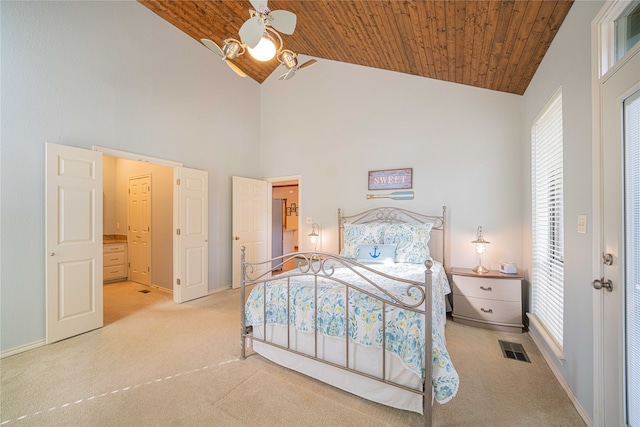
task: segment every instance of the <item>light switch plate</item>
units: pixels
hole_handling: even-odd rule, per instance
[[[587,215],[580,214],[582,215],[578,215],[577,230],[578,233],[582,234],[586,234],[587,230]]]

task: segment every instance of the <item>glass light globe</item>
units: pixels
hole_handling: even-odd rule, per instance
[[[269,37],[263,36],[258,44],[253,48],[248,48],[249,53],[257,60],[262,61],[266,61],[270,60],[275,56],[276,52],[276,47],[274,43]]]

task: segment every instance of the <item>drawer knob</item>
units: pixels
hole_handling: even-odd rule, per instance
[[[489,286],[489,287],[480,286],[480,289],[486,291],[492,291],[492,287]]]
[[[493,312],[493,310],[491,309],[487,309],[489,310],[482,308],[481,309],[482,312],[492,314]]]

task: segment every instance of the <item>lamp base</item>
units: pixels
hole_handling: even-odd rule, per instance
[[[481,265],[476,266],[472,271],[476,273],[477,274],[485,274],[489,272],[490,270],[486,268]]]

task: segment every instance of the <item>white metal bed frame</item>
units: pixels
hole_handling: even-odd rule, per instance
[[[260,262],[247,262],[245,248],[241,247],[241,359],[247,358],[247,340],[260,342],[300,356],[417,394],[422,396],[424,426],[431,426],[432,416],[433,389],[431,381],[432,373],[432,271],[433,262],[429,259],[425,263],[425,282],[418,282],[389,276],[357,262],[334,254],[315,251],[305,251],[288,254]],[[325,360],[318,355],[318,330],[315,326],[315,345],[314,354],[310,355],[293,349],[289,341],[291,321],[287,325],[287,345],[281,345],[267,340],[266,303],[266,291],[267,285],[263,286],[263,339],[253,336],[253,327],[246,325],[246,287],[273,280],[272,273],[280,270],[284,264],[291,261],[298,263],[298,268],[278,277],[287,279],[287,314],[291,308],[290,301],[291,279],[300,276],[313,276],[317,296],[318,279],[328,280],[346,286],[346,303],[345,324],[347,325],[345,345],[345,366]],[[425,347],[423,373],[420,390],[389,380],[385,372],[386,334],[385,310],[388,305],[416,312],[424,316]],[[349,340],[348,319],[349,295],[351,291],[361,292],[382,303],[382,332],[383,342],[381,347],[382,363],[380,375],[376,376],[360,371],[349,365]],[[389,207],[375,208],[347,217],[338,209],[339,246],[342,251],[345,224],[384,223],[405,223],[409,222],[432,223],[432,230],[442,232],[442,241],[441,261],[446,271],[445,256],[446,205],[441,216],[429,216],[398,208]],[[405,303],[379,286],[375,282],[377,277],[391,279],[406,284],[406,294],[418,292],[420,301],[413,304]],[[386,295],[388,300],[334,276],[335,267],[345,267],[354,272],[367,283]],[[363,275],[358,269],[366,270],[367,276]],[[317,301],[314,316],[317,322]],[[424,302],[424,309],[419,308]]]

